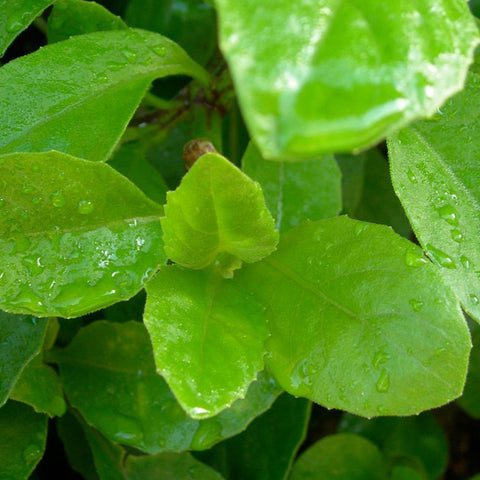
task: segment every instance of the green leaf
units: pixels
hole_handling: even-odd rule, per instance
[[[0,96],[2,103],[0,114],[0,152],[57,150],[91,160],[104,160],[108,158],[152,80],[158,77],[180,74],[191,75],[206,83],[208,75],[184,53],[181,48],[161,35],[139,30],[121,30],[81,35],[46,47],[34,53],[12,61],[0,69]]]
[[[244,116],[253,138],[266,158],[288,159],[310,158],[323,152],[341,151],[364,148],[374,144],[391,132],[417,118],[433,114],[447,98],[461,89],[478,39],[477,28],[465,2],[461,0],[411,0],[407,2],[379,2],[375,0],[299,0],[293,5],[290,0],[278,0],[268,8],[256,0],[216,0],[219,17],[221,48],[229,63]]]
[[[42,457],[45,447],[47,431],[47,419],[46,415],[36,413],[29,407],[21,403],[10,401],[0,409],[0,478],[3,480],[26,480]]]
[[[48,19],[48,32],[47,34],[49,43],[53,43],[68,39],[72,36],[99,31],[119,30],[128,28],[121,18],[113,14],[100,5],[93,1],[75,0],[57,0]]]
[[[78,420],[72,412],[68,409],[67,413],[57,420],[56,424],[58,434],[62,441],[65,452],[70,465],[74,470],[78,472],[87,480],[100,480],[95,467],[93,455],[84,430]]]
[[[393,465],[408,462],[421,462],[421,473],[426,474],[425,478],[436,480],[441,477],[447,467],[448,455],[448,446],[445,434],[432,415],[427,412],[419,416],[403,418],[378,418],[369,420],[345,414],[339,427],[339,432],[350,432],[363,436],[378,446],[382,452]]]
[[[337,155],[337,161],[342,171],[343,191],[347,198],[345,212],[350,216],[357,219],[392,226],[396,232],[405,237],[410,236],[411,228],[403,209],[392,187],[388,163],[382,154],[377,150],[371,150],[358,156],[348,155]]]
[[[187,453],[164,453],[146,456],[129,455],[125,449],[112,443],[100,434],[92,429],[88,429],[87,434],[92,450],[98,472],[101,480],[143,480],[150,479],[173,480],[222,480],[222,476]]]
[[[341,209],[341,174],[333,156],[329,155],[300,163],[278,162],[272,162],[264,160],[255,145],[251,142],[242,160],[242,170],[249,176],[261,184],[265,197],[265,201],[270,211],[276,220],[276,228],[285,232],[305,220],[320,220],[338,215]]]
[[[184,270],[180,267],[172,265],[163,268],[147,286],[147,301],[144,320],[152,342],[157,369],[166,380],[178,401],[192,418],[206,418],[217,414],[229,406],[238,398],[244,398],[249,386],[263,368],[264,342],[267,336],[262,307],[256,303],[254,298],[233,280],[224,279],[218,270],[213,268],[199,271]]]
[[[435,263],[440,267],[445,278],[459,297],[464,309],[480,322],[480,250],[478,246],[478,238],[480,234],[480,220],[478,214],[480,206],[480,177],[478,171],[478,159],[480,152],[480,120],[478,114],[480,103],[480,70],[471,71],[465,90],[447,103],[433,119],[416,123],[389,138],[388,142],[394,187],[407,213],[415,233],[421,244]]]
[[[283,235],[277,252],[257,264],[244,266],[234,277],[252,291],[266,308],[267,327],[271,334],[267,342],[266,363],[281,386],[291,394],[308,398],[326,407],[342,409],[362,416],[393,415],[409,415],[444,404],[460,395],[464,384],[470,348],[470,336],[456,297],[443,280],[436,267],[426,261],[418,247],[397,235],[389,228],[341,217],[317,222],[307,222]]]
[[[140,144],[136,142],[130,142],[121,145],[108,164],[125,176],[140,188],[149,198],[162,205],[166,202],[166,194],[168,189],[161,175],[145,158]]]
[[[10,398],[27,404],[33,407],[36,412],[41,413],[46,413],[51,417],[64,415],[66,408],[66,404],[63,397],[63,391],[59,379],[55,370],[43,362],[41,355],[37,355],[25,368],[14,387],[11,393]]]
[[[0,157],[0,178],[3,183],[0,216],[0,269],[2,273],[0,307],[11,312],[68,317],[77,316],[131,297],[140,290],[159,265],[165,262],[159,218],[163,208],[148,199],[131,183],[106,164],[85,161],[56,152],[29,154],[13,154]]]
[[[351,434],[339,434],[326,437],[316,443],[302,454],[294,465],[290,480],[385,480],[385,467],[383,459],[377,447],[367,440],[359,436]]]
[[[18,35],[30,25],[36,17],[37,17],[56,0],[0,0],[0,11],[2,12],[0,16],[0,57],[2,57],[8,47]]]
[[[473,349],[470,358],[468,375],[464,391],[462,397],[459,398],[458,402],[463,409],[473,418],[480,419],[480,330],[476,329],[472,333]]]
[[[196,455],[200,459],[213,467],[230,480],[262,480],[271,479],[281,480],[286,479],[298,449],[305,438],[307,426],[310,416],[310,402],[303,399],[297,399],[287,394],[282,394],[268,411],[252,422],[245,432],[220,443],[211,449]]]
[[[189,268],[200,269],[212,264],[219,253],[228,253],[248,263],[257,261],[273,252],[278,241],[278,233],[274,229],[274,222],[265,205],[261,187],[250,179],[226,159],[216,154],[206,154],[199,158],[183,179],[179,187],[173,192],[168,193],[162,225],[164,233],[165,251],[170,260]]]
[[[47,326],[47,321],[42,319],[38,319],[34,317],[14,315],[0,311],[0,406],[6,402],[9,396],[10,392],[18,378],[27,364],[41,349]]]
[[[392,471],[390,478],[390,480],[424,480],[425,477],[412,468],[404,466],[395,466]]]
[[[245,429],[252,419],[267,409],[278,394],[278,388],[265,374],[252,384],[245,400],[239,400],[216,417],[200,421],[191,419],[176,401],[162,377],[156,372],[150,340],[144,326],[138,322],[114,323],[100,321],[83,328],[67,348],[57,354],[61,377],[67,397],[72,405],[80,411],[88,423],[97,428],[112,441],[132,446],[151,454],[167,451],[199,450],[209,448],[214,444]]]
[[[211,58],[216,46],[216,21],[215,10],[207,3],[197,0],[130,0],[125,15],[126,21],[130,26],[158,32],[164,35],[177,43],[189,53],[193,59],[204,65]]]

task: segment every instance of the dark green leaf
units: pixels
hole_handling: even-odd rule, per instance
[[[106,164],[86,161],[56,152],[30,154],[11,154],[0,157],[0,181],[2,185],[0,207],[0,271],[4,272],[0,281],[1,290],[0,301],[1,308],[12,312],[69,317],[77,316],[131,297],[140,290],[145,282],[165,259],[162,249],[162,237],[159,219],[163,208],[148,199],[131,183]]]
[[[197,0],[130,0],[125,17],[128,24],[133,27],[142,28],[160,33],[176,42],[190,54],[193,59],[204,65],[211,57],[216,45],[216,19],[214,9],[205,2]]]
[[[337,157],[344,181],[344,193],[350,197],[347,201],[349,209],[345,211],[350,216],[357,219],[392,226],[396,232],[403,236],[408,237],[411,232],[411,228],[403,209],[392,187],[387,161],[378,150],[372,150],[359,156],[343,155]],[[355,182],[354,187],[350,182]]]
[[[413,469],[409,467],[403,466],[395,466],[392,471],[390,478],[390,480],[425,480],[424,476]]]
[[[366,153],[362,153],[358,155],[348,154],[336,154],[335,157],[337,163],[341,171],[342,183],[342,193],[343,213],[353,217],[354,213],[357,208],[362,196],[363,187],[365,176],[365,171]]]
[[[122,145],[110,161],[109,165],[125,176],[140,188],[148,197],[161,205],[165,204],[166,198],[166,194],[168,189],[161,175],[145,158],[140,144],[136,142],[130,142]]]
[[[100,480],[96,470],[94,462],[94,458],[84,430],[77,419],[71,411],[67,411],[65,415],[57,420],[57,430],[63,444],[67,458],[72,468],[81,474],[87,480]]]
[[[37,52],[12,61],[0,69],[0,96],[2,103],[0,114],[0,152],[57,150],[91,160],[104,160],[108,158],[152,80],[158,77],[179,74],[191,75],[205,82],[207,74],[185,54],[183,50],[171,41],[157,34],[139,30],[121,30],[81,35],[46,47]]]
[[[52,4],[56,0],[0,0],[0,57],[2,57],[8,47],[16,37],[32,23],[34,19],[40,15],[46,8]]]
[[[274,229],[274,221],[265,205],[263,194],[260,186],[249,178],[222,156],[212,153],[201,156],[183,179],[176,191],[167,193],[167,203],[165,207],[165,216],[162,220],[166,254],[173,261],[189,268],[200,269],[213,263],[219,253],[227,253],[247,262],[255,262],[270,254],[274,250],[278,240],[278,233]]]
[[[45,448],[47,429],[47,419],[46,415],[36,413],[29,407],[21,403],[10,401],[0,409],[0,478],[3,480],[26,480],[42,457]]]
[[[111,13],[106,9],[93,1],[75,0],[57,0],[48,19],[48,37],[49,43],[53,43],[68,39],[72,36],[99,31],[119,30],[128,28],[121,18]]]
[[[383,459],[377,447],[367,440],[359,436],[351,434],[339,434],[326,437],[316,443],[300,456],[293,468],[290,480],[385,480],[385,467]]]
[[[426,260],[418,247],[397,235],[389,228],[342,217],[328,220],[306,223],[284,234],[276,252],[259,263],[244,266],[234,277],[257,295],[258,299],[266,308],[267,326],[271,334],[267,342],[266,363],[283,388],[294,395],[308,398],[329,408],[338,408],[367,417],[379,415],[408,415],[441,405],[459,396],[463,388],[470,348],[470,336],[456,297],[443,280],[436,267]]]
[[[6,402],[12,388],[25,367],[32,358],[37,355],[41,348],[47,327],[47,321],[28,316],[13,315],[0,311],[0,406]]]
[[[295,455],[306,434],[306,430],[310,416],[310,402],[303,399],[296,399],[287,394],[282,394],[268,411],[252,422],[245,432],[220,443],[211,449],[195,455],[213,467],[230,480],[281,480],[286,479]]]
[[[121,447],[112,443],[96,431],[89,428],[86,432],[91,446],[98,472],[101,480],[145,480],[149,479],[174,480],[222,480],[222,476],[187,453],[162,453],[154,455],[136,456],[130,455]]]
[[[200,450],[208,448],[214,444],[245,429],[252,419],[267,409],[278,394],[278,388],[265,374],[252,384],[245,400],[238,400],[231,407],[215,417],[201,421],[191,419],[178,404],[161,376],[156,372],[151,345],[146,329],[141,323],[133,322],[121,323],[95,322],[80,331],[69,346],[58,354],[61,378],[68,398],[74,407],[78,408],[89,424],[93,425],[111,440],[138,448],[151,454],[166,451]]]
[[[477,329],[473,331],[472,339],[474,346],[470,358],[469,369],[465,389],[462,396],[458,401],[462,408],[471,416],[477,419],[480,419],[480,330]]]
[[[43,413],[47,413],[50,417],[63,415],[66,409],[66,405],[63,396],[63,391],[56,373],[54,369],[44,363],[41,355],[37,355],[25,368],[14,387],[11,393],[10,398],[27,404],[33,407],[36,412]]]
[[[416,123],[391,137],[388,142],[391,161],[393,184],[421,244],[435,263],[440,266],[445,278],[459,297],[465,310],[480,322],[480,250],[478,246],[478,238],[480,234],[480,173],[478,167],[478,160],[480,153],[480,118],[478,114],[480,103],[480,70],[472,70],[465,90],[447,103],[433,119]]]
[[[410,461],[414,462],[418,460],[421,462],[421,471],[427,474],[426,478],[437,480],[445,471],[448,458],[448,446],[445,434],[431,414],[425,413],[419,416],[403,418],[380,418],[369,420],[346,414],[339,427],[339,432],[348,432],[355,433],[364,437],[376,444],[393,465]]]
[[[377,142],[387,134],[417,118],[433,114],[447,98],[461,89],[478,37],[477,28],[465,2],[461,0],[415,0],[396,2],[380,2],[376,0],[297,0],[294,4],[289,0],[280,0],[268,5],[257,0],[216,0],[219,17],[221,47],[230,65],[241,107],[253,138],[266,158],[310,158],[320,153],[364,148]]]
[[[254,144],[251,142],[242,160],[242,170],[249,176],[261,184],[265,197],[265,201],[270,211],[276,220],[276,228],[285,232],[305,220],[320,220],[338,215],[341,209],[341,173],[332,155],[327,155],[321,158],[298,163],[265,161]]]
[[[169,385],[178,401],[192,418],[206,418],[218,414],[239,398],[244,398],[249,386],[263,368],[264,342],[267,336],[262,307],[256,303],[255,298],[233,280],[224,279],[217,269],[211,268],[198,271],[185,270],[175,265],[164,267],[147,286],[147,301],[144,318],[153,346],[156,366]]]

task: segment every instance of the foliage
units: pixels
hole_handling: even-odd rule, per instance
[[[343,479],[348,480],[437,480],[448,468],[448,448],[445,434],[429,410],[456,400],[472,417],[480,417],[479,385],[480,259],[479,238],[480,63],[474,52],[480,41],[475,17],[480,3],[461,0],[310,0],[262,2],[255,0],[112,0],[99,3],[81,0],[0,0],[0,250],[0,479],[50,478],[39,460],[56,455],[46,437],[61,439],[69,465],[86,479],[271,480]],[[312,407],[346,411],[334,435],[306,437]]]

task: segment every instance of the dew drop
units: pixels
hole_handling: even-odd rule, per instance
[[[63,207],[65,204],[65,199],[63,194],[60,190],[56,192],[52,193],[50,197],[51,202],[54,207],[59,208]]]
[[[164,57],[166,54],[166,49],[164,46],[158,45],[157,46],[153,46],[152,49],[154,53],[161,57]]]
[[[417,312],[419,312],[423,307],[424,303],[420,301],[413,299],[412,299],[408,301],[414,311]]]
[[[390,386],[390,378],[386,370],[387,369],[382,369],[380,376],[376,384],[376,390],[380,393],[385,393],[389,390]]]
[[[406,253],[405,261],[406,261],[407,266],[414,267],[419,267],[428,263],[427,259],[419,252],[410,250],[409,249]]]
[[[30,463],[35,460],[37,456],[41,453],[41,448],[37,445],[31,444],[33,445],[30,445],[24,450],[23,455],[24,460],[28,463]]]
[[[137,58],[137,53],[133,51],[125,49],[125,50],[122,51],[123,54],[129,63],[135,63],[135,62]]]
[[[24,25],[22,17],[17,14],[19,13],[14,13],[14,14],[10,16],[7,20],[6,25],[6,30],[11,33],[13,33],[17,32],[22,29]]]
[[[462,256],[460,260],[464,268],[469,269],[470,267],[470,261],[467,257],[463,256]]]
[[[209,447],[214,443],[221,439],[222,426],[220,422],[214,418],[212,418],[207,421],[199,422],[199,425],[192,439],[190,447],[193,450],[202,450]]]
[[[389,356],[388,355],[384,350],[379,350],[381,351],[376,352],[371,362],[373,367],[377,369],[383,364],[387,362],[389,360]]]
[[[2,198],[0,198],[0,208],[2,208],[5,204],[5,200]]]
[[[451,225],[456,226],[458,226],[458,214],[454,207],[450,205],[446,204],[441,207],[438,208],[437,211],[441,218]]]
[[[428,243],[427,248],[428,252],[433,259],[441,266],[448,269],[455,269],[456,267],[455,262],[445,253],[429,244]]]
[[[22,187],[21,192],[26,195],[28,195],[33,192],[33,188],[32,186],[28,184],[23,184]]]
[[[480,302],[479,298],[476,295],[472,294],[470,296],[471,303],[474,305],[478,305]]]
[[[93,203],[87,200],[83,200],[78,203],[78,213],[82,215],[87,215],[93,212],[94,208],[94,207]]]
[[[367,228],[367,225],[359,222],[359,223],[356,224],[354,230],[355,234],[358,235],[362,234]]]
[[[463,234],[457,229],[453,229],[451,232],[451,236],[454,241],[458,243],[461,243],[464,239]]]
[[[418,180],[416,176],[412,170],[410,168],[407,173],[407,175],[410,181],[415,184],[416,183],[418,183]]]

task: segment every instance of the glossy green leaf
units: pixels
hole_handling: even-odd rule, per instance
[[[47,326],[47,321],[42,319],[38,319],[34,317],[14,315],[0,311],[0,406],[6,402],[9,396],[10,392],[18,378],[27,364],[41,349]]]
[[[216,44],[216,19],[214,9],[205,2],[197,0],[130,0],[125,15],[127,23],[131,26],[153,31],[163,34],[180,45],[195,60],[204,65],[213,54]]]
[[[155,361],[158,370],[166,380],[178,401],[192,418],[206,418],[218,414],[239,398],[244,398],[249,386],[263,368],[264,343],[267,333],[262,308],[253,297],[232,279],[224,279],[217,269],[211,268],[199,271],[185,270],[174,265],[163,268],[147,286],[147,301],[144,318],[153,346]]]
[[[8,47],[18,35],[30,25],[36,17],[37,17],[56,0],[0,0],[0,57],[2,57]]]
[[[250,177],[261,184],[265,197],[265,201],[270,211],[276,220],[276,228],[283,232],[288,230],[305,220],[319,220],[339,215],[341,208],[341,173],[332,155],[327,155],[320,158],[299,163],[279,162],[272,162],[264,160],[255,145],[251,142],[242,160],[242,170]]]
[[[287,394],[282,394],[268,411],[252,422],[245,432],[220,443],[211,449],[196,455],[200,459],[213,467],[230,480],[282,480],[286,479],[298,449],[305,438],[307,426],[310,416],[310,402],[303,399],[297,399]]]
[[[63,397],[63,391],[59,381],[59,377],[53,368],[44,363],[41,355],[37,355],[25,368],[15,385],[11,393],[10,398],[27,404],[33,407],[36,412],[42,413],[46,413],[51,417],[64,415],[66,408],[66,404]]]
[[[389,133],[417,118],[433,114],[448,97],[461,89],[478,37],[477,28],[464,0],[420,0],[380,2],[376,0],[300,0],[293,3],[289,0],[279,0],[268,6],[256,0],[216,0],[219,16],[220,44],[230,66],[245,119],[253,138],[266,158],[310,158],[320,153],[364,148],[377,142]]]
[[[76,0],[57,0],[48,19],[48,29],[47,33],[49,43],[53,43],[68,39],[72,36],[99,31],[119,30],[128,28],[121,18],[111,13],[106,9],[94,1]]]
[[[465,388],[462,397],[459,398],[458,402],[463,409],[473,418],[480,419],[480,330],[474,330],[472,335],[473,347],[470,358],[469,368]]]
[[[100,480],[95,467],[93,455],[84,430],[81,424],[72,412],[68,409],[67,413],[57,420],[56,425],[58,434],[61,439],[65,453],[71,467],[82,475],[87,480]]]
[[[480,250],[478,246],[478,238],[480,234],[480,220],[478,213],[480,206],[480,175],[478,169],[478,159],[480,152],[480,120],[478,113],[480,102],[480,70],[475,69],[471,73],[465,90],[447,103],[433,119],[416,123],[392,136],[388,143],[391,162],[393,184],[421,244],[435,263],[440,266],[444,276],[459,297],[463,308],[480,322]]]
[[[308,398],[328,408],[336,408],[367,417],[381,415],[409,415],[441,405],[459,396],[463,388],[470,349],[470,335],[455,295],[445,283],[437,268],[426,260],[417,246],[400,237],[386,227],[340,217],[316,222],[307,222],[283,235],[277,252],[258,263],[244,266],[234,277],[251,290],[266,308],[267,326],[271,334],[267,342],[266,363],[281,386],[291,394]]]
[[[162,453],[154,455],[137,456],[128,454],[126,450],[120,446],[112,443],[96,431],[88,428],[87,437],[91,446],[97,469],[101,480],[145,480],[149,479],[174,480],[222,480],[221,475],[214,470],[198,461],[188,453]]]
[[[0,157],[0,183],[1,187],[0,218],[0,288],[0,307],[8,311],[67,317],[77,316],[131,297],[140,290],[145,282],[159,265],[165,262],[159,218],[163,208],[148,199],[131,183],[106,164],[90,162],[56,152],[29,154],[11,154]]]
[[[2,103],[0,114],[0,152],[57,150],[91,160],[104,160],[108,158],[152,80],[158,77],[179,74],[191,75],[203,81],[207,80],[205,72],[187,56],[183,50],[171,41],[160,35],[140,30],[120,30],[82,35],[46,47],[34,53],[12,61],[0,69],[0,96]]]
[[[403,236],[408,237],[411,232],[411,227],[403,209],[392,187],[388,163],[382,154],[377,150],[372,150],[357,156],[345,154],[337,156],[337,160],[342,172],[342,181],[343,191],[346,198],[346,204],[345,213],[356,219],[392,226],[395,231]]]
[[[166,202],[166,194],[168,189],[161,175],[145,158],[140,144],[136,142],[130,142],[121,145],[108,164],[125,176],[140,188],[149,198],[162,205]]]
[[[431,414],[425,413],[417,417],[395,418],[391,417],[374,419],[370,420],[346,414],[339,425],[339,432],[350,432],[363,436],[378,446],[392,465],[420,461],[421,473],[424,473],[426,478],[436,480],[441,477],[447,467],[448,455],[448,447],[446,435]]]
[[[386,471],[383,459],[377,447],[367,440],[359,436],[351,434],[339,434],[326,437],[316,443],[302,454],[294,465],[290,480],[384,480]]]
[[[21,403],[10,401],[0,409],[0,478],[3,480],[26,480],[42,457],[45,447],[47,431],[47,419],[46,415],[36,413],[29,407]]]
[[[248,263],[257,261],[274,251],[278,240],[278,233],[274,229],[274,221],[265,205],[263,194],[260,186],[249,178],[222,156],[215,154],[206,154],[199,158],[183,179],[179,187],[173,192],[168,193],[162,225],[164,231],[165,251],[170,260],[189,268],[201,269],[214,262],[218,254],[225,253],[235,256]]]
[[[82,413],[88,423],[97,428],[112,441],[132,446],[151,454],[167,451],[202,450],[210,447],[214,444],[245,429],[252,419],[267,409],[279,393],[278,387],[264,374],[252,384],[245,400],[239,400],[217,416],[206,420],[192,420],[176,401],[162,377],[156,372],[150,340],[144,326],[138,322],[112,323],[96,322],[81,330],[68,347],[57,354],[62,382],[70,403]]]

